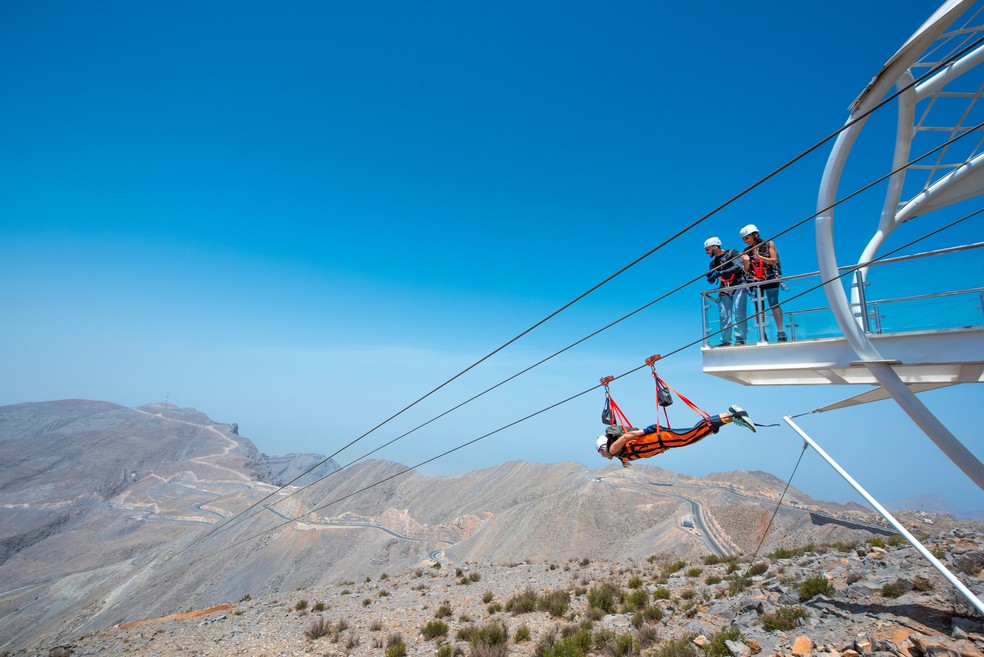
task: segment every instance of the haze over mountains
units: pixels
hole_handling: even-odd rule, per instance
[[[0,406],[0,651],[39,640],[236,600],[244,596],[317,587],[435,564],[539,562],[562,559],[637,558],[663,553],[690,559],[710,554],[749,553],[805,544],[858,540],[887,532],[883,521],[860,506],[819,502],[790,487],[780,508],[776,506],[786,483],[762,472],[721,473],[697,479],[646,466],[588,469],[576,462],[544,465],[515,462],[454,477],[423,477],[391,461],[369,461],[342,469],[318,455],[263,456],[234,424],[216,423],[200,412],[160,403],[131,408],[100,401],[66,400]],[[316,464],[318,469],[286,489],[279,489]],[[319,478],[317,486],[298,487]]]

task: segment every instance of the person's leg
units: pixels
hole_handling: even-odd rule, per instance
[[[733,324],[733,299],[731,295],[722,291],[719,294],[718,300],[720,325],[722,330],[721,335],[721,345],[727,345],[732,342]]]
[[[782,342],[787,341],[787,337],[784,331],[782,310],[778,303],[779,287],[777,283],[767,291],[768,302],[774,319],[776,323],[777,335],[777,341]]]
[[[747,332],[747,288],[741,288],[736,290],[732,293],[733,301],[733,311],[734,321],[736,322],[734,336],[736,345],[745,344]]]

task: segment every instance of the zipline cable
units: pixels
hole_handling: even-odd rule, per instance
[[[919,77],[889,95],[866,111],[858,115],[830,134],[715,208],[578,296],[445,381],[342,447],[249,507],[213,528],[194,542],[190,547],[231,525],[239,522],[241,517],[298,480],[323,465],[342,452],[418,404],[504,349],[586,297],[682,235],[735,202],[811,153],[847,129],[864,120],[896,98],[983,43],[983,36],[940,62]]]
[[[347,467],[364,459],[373,454],[486,394],[592,338],[614,326],[680,291],[702,278],[704,274],[700,274],[664,294],[554,353],[436,416],[369,452],[343,467]],[[984,121],[976,126],[952,138],[840,199],[828,206],[792,224],[783,230],[773,235],[766,241],[770,241],[788,233],[820,215],[857,196],[935,153],[948,147],[955,142],[984,127]],[[400,414],[467,371],[467,368],[457,375],[401,411],[348,444],[306,471],[233,517],[227,522],[214,528],[187,547],[193,547],[210,536],[221,531],[255,514],[245,515],[296,481],[385,424]],[[336,472],[331,472],[277,500],[273,504],[283,501],[322,481]],[[719,331],[712,333],[709,337],[719,334],[728,327],[722,327]],[[802,295],[798,295],[786,300],[789,301]],[[500,350],[510,343],[506,343],[496,351]],[[469,368],[477,366],[479,360]],[[679,237],[680,232],[670,240]],[[569,308],[576,300],[568,304]],[[631,264],[620,271],[625,271]],[[492,352],[485,359],[496,353]],[[691,342],[686,348],[695,344]],[[545,323],[546,319],[537,324]],[[600,287],[604,282],[594,288]],[[808,292],[817,288],[811,288]],[[557,310],[554,315],[561,311]]]
[[[302,522],[305,517],[322,510],[405,474],[519,424],[595,391],[602,385],[598,384],[527,415],[437,455],[427,459],[350,493],[325,503],[300,515],[284,521],[274,526],[195,559],[193,563],[253,540],[295,522]],[[898,252],[976,216],[984,212],[983,207],[910,241],[871,260],[848,268],[831,281],[838,280],[861,268],[869,266],[893,255]],[[665,359],[701,342],[706,338],[702,337],[664,354],[660,359]],[[824,286],[827,282],[822,282],[791,297],[782,303],[797,299]],[[644,364],[613,377],[611,380],[618,380],[646,368],[649,364]],[[194,544],[181,550],[190,549]]]

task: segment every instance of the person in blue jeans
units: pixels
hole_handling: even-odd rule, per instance
[[[710,237],[704,243],[705,252],[711,257],[708,273],[706,275],[708,282],[719,284],[718,303],[720,324],[722,329],[720,343],[713,346],[719,347],[730,346],[734,337],[734,345],[745,345],[747,326],[747,288],[733,286],[744,284],[744,269],[741,254],[734,249],[724,250],[718,237]]]

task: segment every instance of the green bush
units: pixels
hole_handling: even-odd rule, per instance
[[[436,653],[436,657],[452,657],[453,651],[452,646],[446,643],[439,646]]]
[[[531,639],[531,632],[528,626],[524,624],[519,626],[516,630],[514,634],[514,642],[518,643],[528,641]]]
[[[570,601],[570,596],[568,592],[564,591],[556,591],[545,594],[537,599],[537,609],[544,611],[555,617],[562,617],[568,612]]]
[[[740,631],[735,627],[730,629],[721,631],[714,634],[710,637],[708,642],[704,647],[704,653],[705,657],[731,657],[731,653],[726,644],[727,641],[738,641],[743,642],[744,638]]]
[[[765,563],[758,563],[753,565],[749,568],[747,572],[747,576],[752,577],[761,575],[765,574],[768,570],[769,566]]]
[[[799,597],[800,601],[805,601],[821,594],[831,598],[834,594],[835,590],[831,583],[823,575],[819,575],[807,579],[802,582],[799,587]]]
[[[659,588],[653,591],[653,598],[656,600],[669,600],[671,597],[671,593],[669,589],[663,588]]]
[[[514,615],[525,613],[530,613],[536,610],[538,595],[533,588],[528,588],[519,594],[509,599],[506,603],[505,610]]]
[[[435,617],[439,619],[449,617],[452,615],[452,610],[451,606],[449,602],[443,602],[439,607],[436,613],[435,612]]]
[[[697,657],[697,651],[692,637],[684,637],[664,642],[660,644],[653,654],[654,657]]]
[[[424,627],[422,631],[424,638],[429,640],[434,638],[446,636],[448,632],[448,625],[442,621],[438,620],[434,620],[427,623]]]
[[[606,655],[610,657],[627,657],[635,651],[636,645],[632,635],[628,633],[617,634],[612,632],[601,632],[595,638],[594,644],[598,648]]]
[[[768,631],[776,631],[774,630],[788,631],[800,626],[807,616],[806,611],[803,607],[797,606],[793,607],[787,606],[780,606],[775,612],[763,615],[761,619],[764,628]]]
[[[628,594],[624,599],[626,610],[630,612],[643,610],[649,604],[649,593],[644,589],[637,589]]]
[[[407,653],[407,649],[405,644],[401,635],[395,634],[388,638],[385,650],[385,657],[405,657]]]
[[[508,642],[508,632],[506,626],[500,622],[494,621],[474,630],[469,634],[468,641],[473,647],[478,646],[488,646],[503,645]]]
[[[913,583],[907,579],[901,578],[893,582],[883,585],[881,592],[884,597],[892,598],[896,598],[907,593],[913,589]]]
[[[593,586],[587,593],[587,600],[590,608],[595,608],[611,614],[616,612],[618,602],[621,597],[621,591],[612,585],[607,583]]]
[[[670,564],[663,569],[662,574],[663,577],[667,577],[681,570],[687,566],[686,561],[677,561]]]
[[[590,631],[584,627],[580,627],[559,639],[555,633],[542,638],[538,643],[534,651],[534,657],[585,657],[592,645],[592,639]]]
[[[627,585],[629,589],[638,589],[642,587],[644,583],[642,579],[634,576],[629,581]]]
[[[297,602],[295,606],[295,610],[300,611],[302,611],[306,609],[308,605],[308,601],[306,600],[301,600]]]
[[[924,592],[932,591],[935,588],[931,581],[917,575],[912,581],[913,589],[917,591]]]
[[[324,611],[325,607],[324,603],[319,601],[313,605],[313,610],[319,612]]]
[[[694,578],[698,577],[702,574],[703,570],[701,567],[697,566],[698,567],[693,567],[688,569],[686,573],[688,577]]]
[[[724,580],[720,577],[715,575],[711,575],[706,578],[705,583],[708,585],[714,585],[719,583]]]

